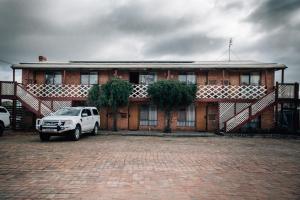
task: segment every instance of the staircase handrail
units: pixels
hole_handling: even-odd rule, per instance
[[[253,103],[252,103],[248,106],[237,113],[233,116],[228,119],[224,122],[223,121],[224,125],[224,129],[226,133],[227,122],[231,120],[243,112],[248,109],[249,111],[249,119],[252,115],[252,108],[251,110],[252,105],[256,103],[269,95],[274,92],[275,92],[275,89],[270,90],[269,92],[259,99],[258,99]],[[259,113],[258,111],[256,114]]]

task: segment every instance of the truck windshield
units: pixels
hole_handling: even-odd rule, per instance
[[[63,108],[65,109],[61,109],[55,112],[54,115],[61,116],[78,116],[80,112],[80,109],[70,108]]]

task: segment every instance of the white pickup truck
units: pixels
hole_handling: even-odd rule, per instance
[[[100,118],[98,110],[94,107],[70,107],[68,108],[64,108],[57,111],[51,115],[45,117],[41,119],[37,119],[36,124],[36,128],[39,132],[40,140],[43,141],[49,141],[51,136],[59,136],[66,135],[70,136],[73,140],[77,141],[82,133],[92,133],[92,135],[96,135],[98,133],[98,129],[100,124]]]
[[[0,135],[1,137],[5,128],[10,126],[10,114],[7,110],[7,109],[1,106],[0,107]]]

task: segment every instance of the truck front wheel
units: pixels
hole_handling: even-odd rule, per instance
[[[50,139],[50,135],[46,133],[40,133],[42,132],[39,133],[40,139],[42,142],[45,141],[49,141]]]
[[[72,139],[75,141],[79,140],[81,133],[81,128],[78,124],[72,134]]]

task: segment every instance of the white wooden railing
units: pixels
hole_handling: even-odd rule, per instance
[[[275,90],[274,90],[255,102],[249,105],[249,106],[242,110],[234,116],[226,121],[224,124],[225,126],[225,132],[229,132],[239,127],[250,120],[253,119],[261,112],[265,109],[267,108],[274,103],[275,103]]]
[[[198,85],[196,96],[197,99],[257,99],[265,95],[267,90],[265,86],[255,86],[249,85],[245,86],[231,85]],[[27,84],[26,89],[35,95],[39,97],[81,97],[86,98],[88,94],[88,90],[92,87],[88,85],[56,85],[40,84],[42,85],[34,84]],[[133,91],[129,98],[147,98],[148,96],[147,89],[148,85],[135,84],[137,85],[133,85]]]
[[[27,90],[35,95],[39,97],[81,97],[86,98],[89,90],[92,86],[88,85],[59,85],[39,84],[27,84],[26,87]]]

